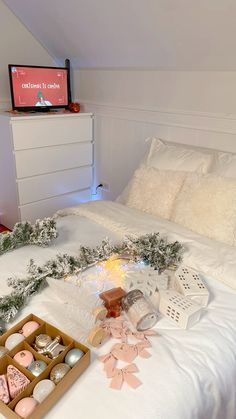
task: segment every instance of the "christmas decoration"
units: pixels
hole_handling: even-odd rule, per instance
[[[22,399],[16,404],[14,411],[15,409],[16,414],[22,418],[26,418],[29,417],[36,407],[38,403],[33,397],[26,397]]]
[[[21,342],[24,340],[24,336],[22,334],[18,333],[13,333],[15,334],[12,334],[7,338],[5,342],[5,346],[9,351],[19,344]]]
[[[71,102],[68,107],[70,112],[77,113],[81,112],[80,111],[80,104],[76,102]]]
[[[50,379],[55,383],[53,384],[58,384],[63,378],[70,370],[71,369],[69,365],[64,363],[60,363],[56,365],[52,368],[52,369],[50,373]]]
[[[113,317],[115,318],[120,316],[121,312],[121,302],[122,298],[126,295],[126,292],[120,287],[116,287],[118,288],[113,288],[107,291],[101,293],[99,296],[104,302],[105,308],[107,309],[107,313],[106,317],[111,318],[109,317]]]
[[[90,331],[88,337],[88,343],[93,346],[96,347],[97,347],[105,341],[108,336],[105,330],[100,326],[94,326]]]
[[[10,398],[7,383],[6,378],[4,374],[2,375],[0,375],[0,401],[1,401],[6,404],[8,404],[10,402]]]
[[[47,363],[41,360],[35,360],[37,361],[33,361],[28,368],[35,377],[38,377],[47,367]]]
[[[31,352],[27,350],[23,350],[21,351],[16,353],[13,358],[18,364],[26,368],[28,368],[30,365],[34,360],[34,358]]]
[[[114,254],[121,258],[125,255],[135,262],[143,261],[159,272],[161,272],[169,267],[178,266],[182,259],[183,247],[179,242],[168,243],[166,238],[161,238],[158,232],[137,237],[127,237],[121,244],[113,246],[107,239],[102,241],[101,245],[94,248],[81,246],[79,256],[75,257],[67,254],[57,255],[55,259],[50,260],[41,267],[37,266],[31,259],[28,268],[28,275],[26,279],[9,278],[8,285],[12,287],[14,291],[8,295],[0,298],[0,317],[7,322],[14,318],[19,311],[26,303],[28,298],[32,295],[40,291],[46,284],[46,278],[51,277],[57,279],[82,271],[100,262],[108,259]]]
[[[43,379],[45,380],[42,380],[34,387],[33,394],[34,399],[39,403],[40,403],[55,389],[55,385],[52,381],[48,379]]]
[[[59,354],[65,350],[65,346],[60,344],[61,338],[62,337],[58,335],[55,339],[48,344],[42,348],[37,350],[38,352],[39,353],[48,357],[52,359],[55,359]]]
[[[126,292],[136,289],[138,289],[143,292],[144,296],[149,298],[155,307],[158,308],[159,300],[159,294],[160,290],[164,290],[168,289],[169,284],[170,280],[170,272],[166,271],[159,274],[151,268],[142,262],[141,262],[129,267],[126,272],[123,286]]]
[[[43,247],[47,246],[52,240],[57,237],[56,222],[53,218],[46,218],[42,220],[37,220],[34,225],[29,222],[16,223],[12,231],[4,234],[0,234],[0,255],[1,255],[7,252],[26,245],[37,245]]]
[[[19,395],[27,386],[30,382],[30,380],[20,371],[15,367],[12,365],[8,365],[7,368],[7,378],[10,396],[12,400],[13,399]]]
[[[63,333],[50,324],[44,321],[32,313],[12,327],[8,332],[12,335],[22,329],[24,325],[32,321],[41,325],[40,329],[36,330],[32,336],[26,338],[22,335],[25,340],[15,348],[1,358],[0,362],[1,366],[0,381],[0,410],[3,416],[7,418],[14,417],[31,417],[40,418],[45,416],[49,408],[56,403],[73,383],[90,364],[90,352],[88,348]],[[50,336],[41,334],[48,337],[52,340],[58,333],[61,336],[62,342],[66,344],[66,350],[55,360],[43,360],[43,356],[37,354],[33,348],[34,340],[38,331],[38,337],[40,336],[40,330],[50,333]],[[24,365],[18,367],[14,358],[17,352],[20,357],[22,352],[30,354],[37,359],[31,363],[28,368]],[[51,374],[56,374],[55,379],[62,380],[61,384],[57,386],[49,379]],[[72,368],[63,362],[68,354],[70,362],[74,364]],[[30,400],[37,400],[36,407],[33,401],[34,410],[31,414],[31,404]],[[53,391],[51,400],[43,400]],[[17,404],[20,400],[23,401],[22,405]],[[41,344],[43,339],[37,343]],[[82,359],[79,358],[82,352]],[[72,374],[67,374],[70,370]],[[65,373],[67,376],[63,379]]]
[[[120,318],[121,319],[105,320],[102,326],[108,335],[121,340],[121,342],[113,345],[108,353],[98,357],[99,360],[104,364],[104,368],[107,378],[111,378],[110,387],[114,389],[120,389],[125,381],[131,388],[136,388],[143,383],[132,373],[139,371],[137,367],[133,362],[137,357],[148,358],[152,355],[146,350],[152,346],[146,337],[146,335],[151,336],[158,335],[155,331],[150,330],[145,332],[139,332],[131,330],[128,323],[124,319]],[[128,365],[121,369],[116,367],[118,361],[126,362]],[[128,343],[130,336],[132,339],[132,343]],[[135,345],[133,342],[134,338],[138,341]]]
[[[27,337],[41,326],[36,322],[34,321],[30,321],[26,323],[22,328],[22,332],[25,338],[26,337]]]
[[[158,319],[157,313],[147,298],[143,295],[142,291],[137,289],[129,292],[122,300],[122,306],[124,310],[129,318],[131,322],[138,331],[141,331],[152,328],[156,323]]]
[[[109,290],[104,292],[99,295],[100,297],[104,302],[106,308],[110,307],[115,306],[118,304],[122,304],[121,303],[122,298],[126,295],[126,292],[120,287],[116,287],[118,288],[113,288]]]
[[[93,313],[95,321],[102,320],[106,319],[107,313],[108,312],[105,306],[99,306],[97,307],[93,310]]]
[[[183,329],[186,329],[191,327],[199,321],[201,315],[202,307],[197,304],[193,301],[174,290],[169,289],[171,290],[161,291],[160,296],[160,300],[159,311],[170,320],[171,320],[178,326]]]
[[[205,285],[200,277],[200,275],[193,270],[189,268],[184,266],[180,266],[177,270],[174,275],[173,287],[179,292],[201,306],[206,307],[208,303],[209,297],[209,292]]]
[[[72,368],[79,360],[80,359],[84,356],[84,352],[81,350],[77,348],[73,348],[75,349],[71,349],[67,354],[65,358],[65,363],[69,365]]]
[[[44,348],[52,342],[52,338],[48,335],[46,334],[41,334],[37,336],[36,337],[34,347],[36,351],[37,351]]]

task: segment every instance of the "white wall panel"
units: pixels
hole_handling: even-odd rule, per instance
[[[0,0],[0,26],[1,30],[0,43],[0,60],[1,64],[0,79],[0,109],[9,109],[10,101],[10,93],[8,73],[8,63],[17,64],[51,65],[55,65],[55,62],[52,57],[42,46],[11,11],[7,7],[2,0]]]

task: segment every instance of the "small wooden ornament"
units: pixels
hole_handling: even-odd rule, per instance
[[[121,302],[122,298],[126,295],[126,292],[120,287],[116,287],[118,288],[113,288],[100,294],[99,296],[104,302],[107,308],[110,307],[115,306],[122,303]]]
[[[95,321],[101,320],[101,321],[105,319],[107,315],[107,311],[108,312],[105,306],[101,305],[101,306],[96,307],[93,312],[94,318],[95,316]]]
[[[107,307],[107,313],[106,317],[109,318],[115,318],[120,316],[121,314],[121,307],[118,303],[118,305],[110,306],[112,307]]]
[[[106,339],[107,335],[106,331],[101,327],[100,326],[96,326],[91,330],[88,338],[88,342],[93,346],[96,347],[98,346]]]

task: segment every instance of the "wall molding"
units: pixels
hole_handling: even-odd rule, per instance
[[[151,108],[142,108],[133,106],[109,104],[109,103],[96,102],[84,100],[79,100],[82,106],[82,110],[86,112],[91,112],[97,115],[112,118],[141,122],[145,123],[190,129],[228,134],[236,134],[236,115],[228,114],[217,114],[198,112],[192,112],[184,110],[166,110]]]

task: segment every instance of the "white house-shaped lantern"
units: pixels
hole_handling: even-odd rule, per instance
[[[186,329],[192,327],[196,323],[197,323],[200,318],[202,307],[197,304],[190,299],[186,297],[174,290],[160,291],[160,302],[159,309],[160,313],[172,321],[181,328]]]
[[[200,275],[193,270],[189,268],[184,266],[180,266],[176,271],[174,276],[173,283],[173,288],[196,303],[204,307],[206,307],[208,303],[209,297],[209,292],[205,285],[200,277]]]

